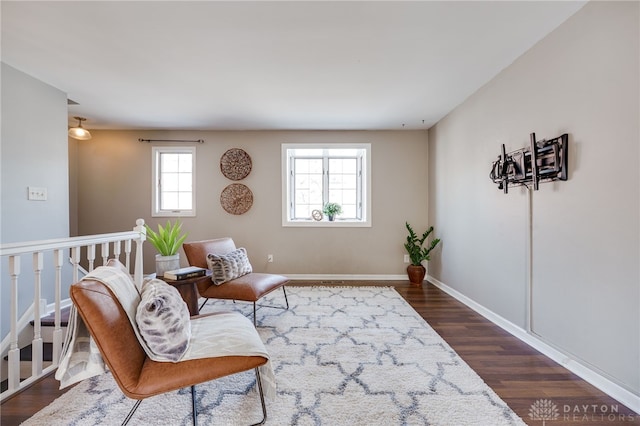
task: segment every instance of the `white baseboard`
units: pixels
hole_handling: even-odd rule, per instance
[[[357,280],[381,281],[388,280],[386,281],[408,280],[407,276],[406,274],[396,275],[355,275],[333,274],[282,274],[293,280],[327,281]]]
[[[65,299],[61,300],[60,305],[61,310],[66,308],[72,305],[72,301],[69,297]],[[55,303],[51,303],[46,305],[45,315],[48,315],[54,312],[55,312]]]
[[[504,330],[561,365],[611,397],[640,414],[640,396],[635,394],[600,374],[571,355],[560,350],[543,341],[537,336],[530,333],[467,297],[463,294],[432,277],[428,276],[428,281]]]

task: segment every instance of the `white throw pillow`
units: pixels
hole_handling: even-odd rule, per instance
[[[207,261],[208,267],[212,272],[212,281],[217,285],[221,284],[252,272],[252,267],[249,261],[246,250],[245,248],[239,248],[224,255],[209,253],[207,256]]]
[[[152,279],[144,283],[140,302],[137,309],[136,320],[140,333],[149,348],[154,354],[167,360],[175,362],[180,360],[188,348],[191,332],[190,314],[187,306],[176,288],[158,279]]]

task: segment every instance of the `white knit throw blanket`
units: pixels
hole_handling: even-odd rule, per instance
[[[259,356],[269,359],[269,354],[250,320],[235,311],[208,316],[191,318],[192,334],[188,348],[180,361],[223,356]],[[88,378],[104,373],[106,368],[98,349],[74,306],[71,307],[67,332],[59,366],[55,376],[60,382],[61,389]],[[83,278],[85,280],[96,280],[106,285],[115,294],[128,316],[139,342],[150,359],[161,362],[168,362],[154,355],[140,335],[135,317],[137,307],[140,301],[140,296],[129,274],[117,267],[100,266]],[[266,398],[273,399],[276,393],[275,376],[270,361],[260,367],[263,388]]]

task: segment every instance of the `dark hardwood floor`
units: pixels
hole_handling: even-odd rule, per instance
[[[640,425],[640,416],[551,360],[487,320],[433,285],[425,284],[421,287],[410,286],[407,281],[345,281],[343,285],[392,285],[414,308],[518,415],[529,425],[543,425],[542,416],[530,418],[531,407],[543,399],[555,405],[558,415],[555,419],[546,419],[547,426],[572,425]],[[58,389],[58,382],[51,376],[3,402],[0,408],[0,424],[4,426],[18,425],[62,394]],[[317,281],[295,281],[290,285],[319,285]]]
[[[532,405],[541,400],[550,400],[558,409],[558,418],[546,422],[547,426],[566,425],[640,425],[640,416],[531,347],[505,331],[433,285],[425,285],[421,287],[412,287],[405,283],[394,287],[413,307],[518,415],[529,425],[543,425],[542,419],[530,418]]]

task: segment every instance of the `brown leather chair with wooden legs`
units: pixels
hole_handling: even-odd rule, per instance
[[[277,306],[257,305],[263,307],[288,309],[289,307],[285,286],[289,279],[282,275],[252,272],[219,285],[215,284],[211,281],[202,282],[198,283],[198,291],[201,297],[207,298],[200,307],[201,309],[209,298],[245,301],[253,303],[253,315],[254,325],[256,325],[256,302],[264,296],[277,289],[282,287],[286,306]],[[229,237],[183,243],[183,248],[190,266],[208,268],[207,257],[209,253],[224,255],[236,250],[235,242]]]
[[[195,393],[195,385],[236,373],[254,369],[264,418],[254,425],[264,424],[266,417],[266,409],[261,379],[258,367],[266,363],[267,359],[260,356],[229,356],[188,360],[177,362],[157,362],[148,358],[135,333],[128,316],[116,297],[107,286],[97,281],[85,280],[71,286],[70,295],[79,313],[98,347],[103,358],[119,387],[127,397],[138,400],[122,424],[127,424],[143,399],[190,386],[191,388],[194,426],[197,424],[197,417]]]

